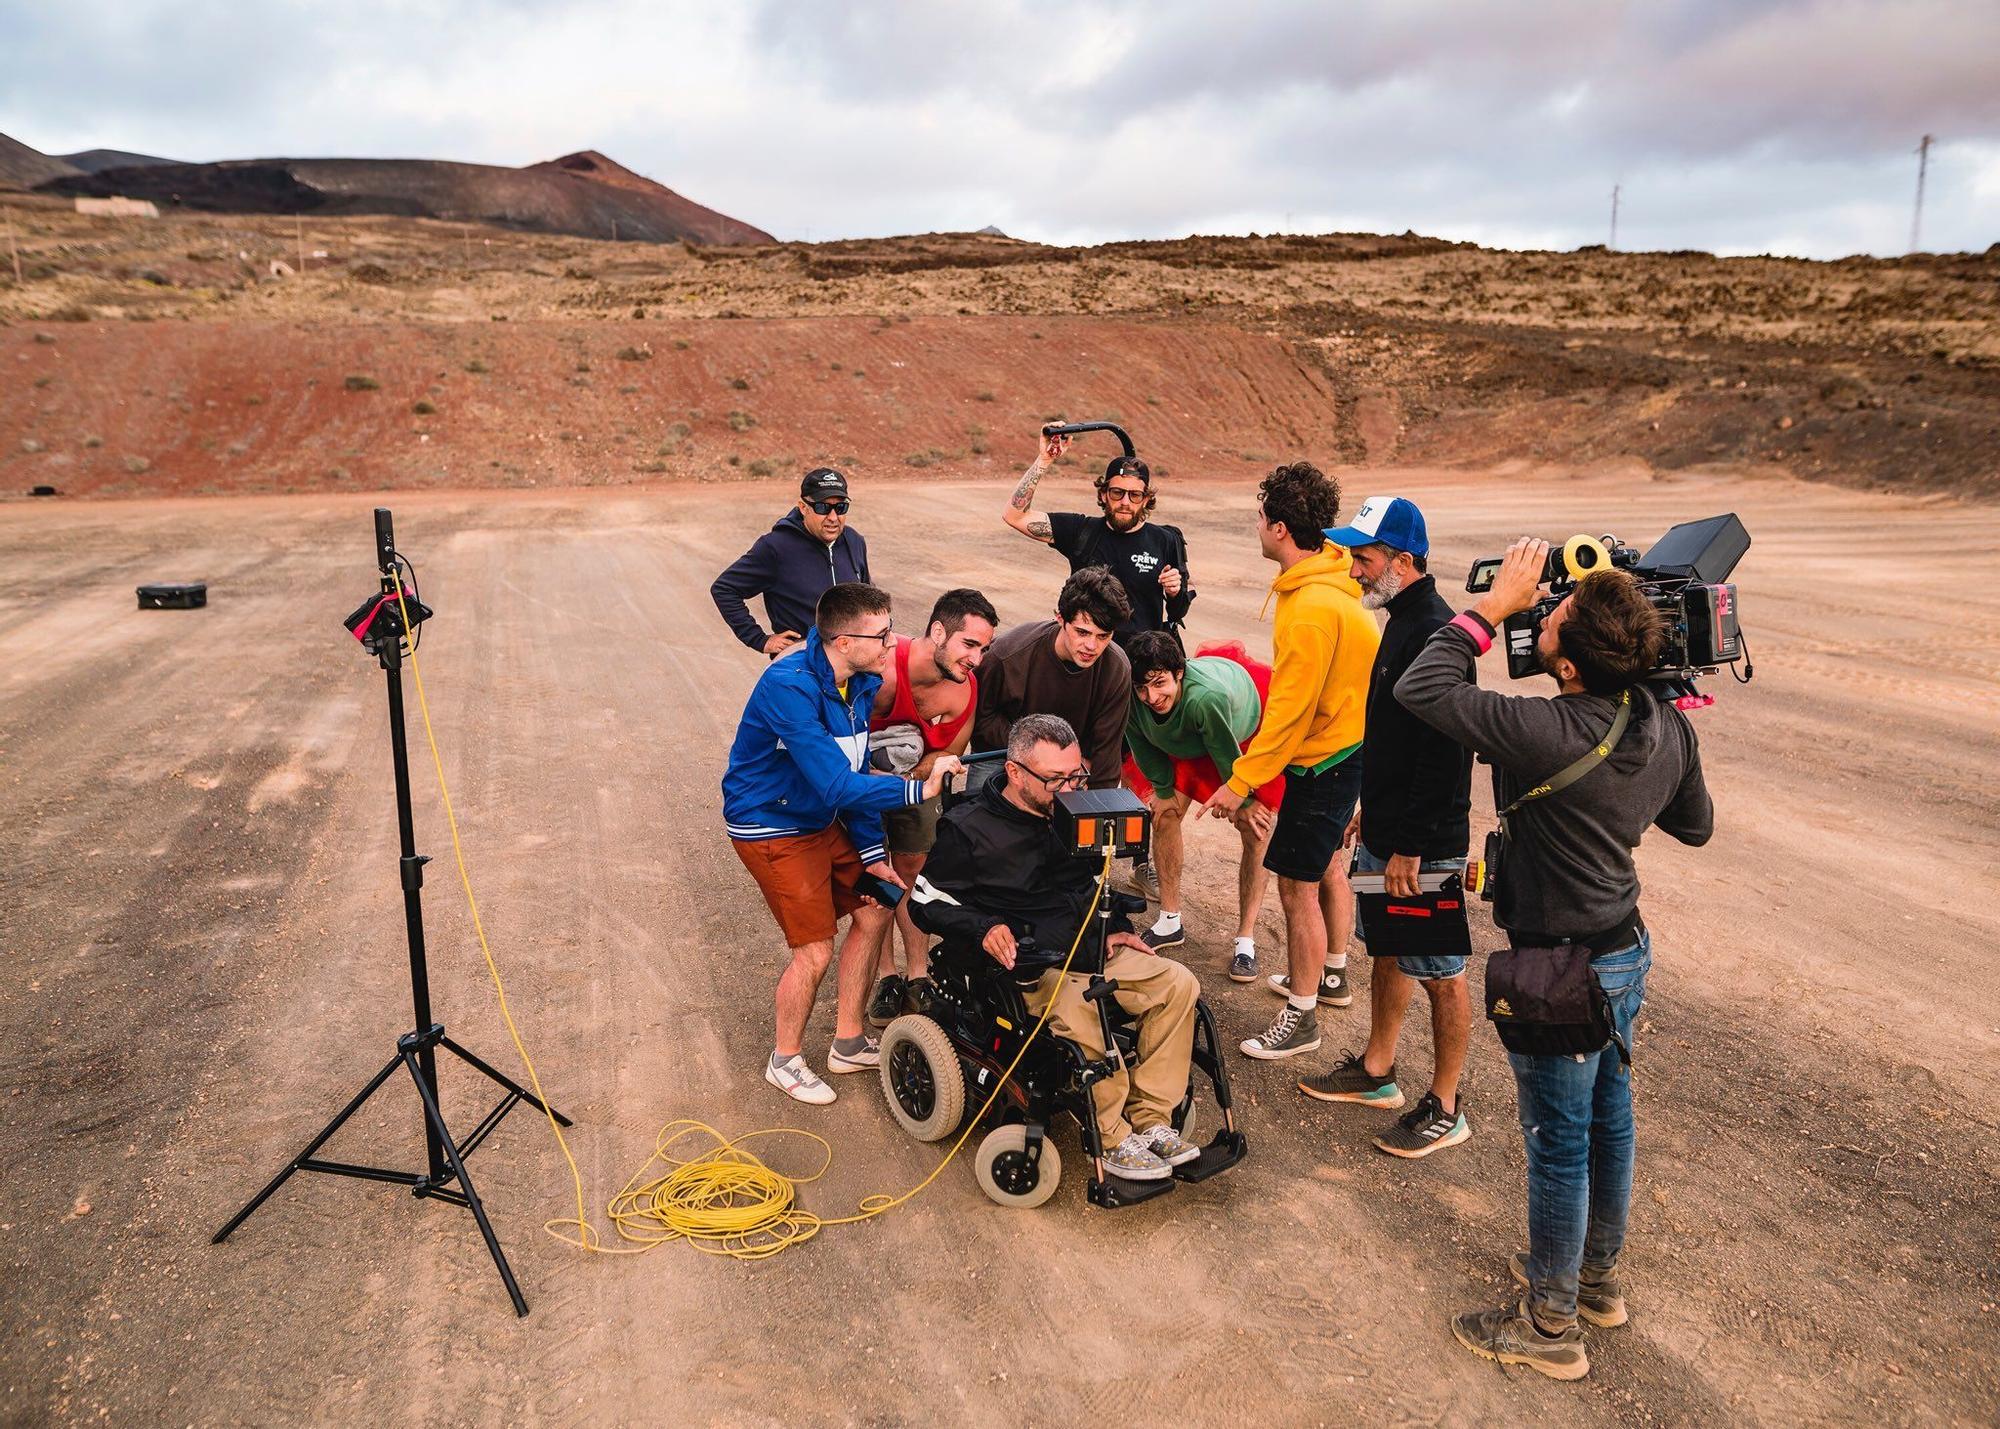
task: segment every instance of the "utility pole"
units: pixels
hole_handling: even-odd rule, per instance
[[[1615,184],[1611,194],[1611,205],[1608,249],[1616,251],[1618,240],[1617,234],[1620,198],[1622,185]]]
[[[16,239],[13,221],[10,214],[7,220],[7,232],[15,281],[18,287],[24,285],[23,272]]]
[[[1922,137],[1916,153],[1920,158],[1909,250],[1912,254],[1921,250],[1920,238],[1928,155],[1928,151],[1934,141],[1933,137],[1927,134]]]
[[[302,228],[302,216],[295,215],[295,233],[299,264],[298,270],[301,277],[303,277],[306,269],[305,253]]]

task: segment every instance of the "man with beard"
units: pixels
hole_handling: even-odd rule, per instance
[[[1420,872],[1463,871],[1469,839],[1471,753],[1449,736],[1408,711],[1393,697],[1394,686],[1432,635],[1456,616],[1427,573],[1428,532],[1418,506],[1399,497],[1374,497],[1363,503],[1350,525],[1325,533],[1351,553],[1350,574],[1363,590],[1362,606],[1389,612],[1369,683],[1363,739],[1360,807],[1347,826],[1345,841],[1356,846],[1354,872],[1383,872],[1387,894],[1407,899],[1418,896]],[[1465,957],[1456,955],[1404,956],[1397,944],[1404,933],[1394,918],[1364,928],[1371,960],[1369,1040],[1362,1054],[1349,1053],[1327,1072],[1300,1081],[1301,1092],[1316,1099],[1392,1109],[1406,1102],[1395,1073],[1395,1048],[1416,981],[1430,1003],[1435,1061],[1432,1085],[1413,1109],[1374,1141],[1379,1150],[1413,1160],[1457,1144],[1472,1134],[1459,1094],[1470,1023]]]
[[[932,608],[924,635],[899,639],[873,703],[870,740],[875,766],[912,779],[926,779],[940,756],[963,754],[970,740],[979,687],[975,672],[995,637],[998,612],[978,590],[961,588],[947,591]],[[889,810],[883,817],[883,829],[892,867],[906,886],[913,886],[935,839],[942,796],[934,796],[913,807]],[[896,974],[893,941],[885,938],[878,961],[878,981],[869,1007],[869,1021],[881,1027],[902,1012],[907,981]],[[907,978],[911,983],[926,976],[927,949],[905,906],[899,905],[895,917],[905,947]]]
[[[1122,650],[1141,632],[1180,627],[1194,598],[1183,535],[1176,527],[1149,522],[1157,501],[1147,464],[1136,457],[1115,457],[1095,485],[1101,515],[1058,512],[1037,516],[1030,512],[1035,490],[1053,463],[1066,451],[1071,438],[1045,435],[1040,452],[1023,476],[1002,514],[1004,522],[1017,532],[1055,548],[1069,559],[1072,572],[1098,565],[1107,568],[1125,589],[1131,611],[1112,634]]]

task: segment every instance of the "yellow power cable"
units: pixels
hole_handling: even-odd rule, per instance
[[[819,1180],[831,1164],[832,1146],[821,1136],[795,1127],[766,1128],[731,1139],[699,1120],[679,1119],[661,1128],[652,1155],[607,1205],[607,1216],[627,1248],[605,1246],[588,1218],[581,1175],[508,1006],[503,981],[486,937],[471,884],[412,638],[407,653],[461,883],[503,1020],[569,1169],[576,1199],[576,1217],[549,1219],[543,1229],[556,1238],[595,1254],[641,1254],[666,1241],[685,1240],[703,1252],[743,1260],[761,1260],[810,1239],[826,1226],[864,1222],[906,1203],[932,1184],[957,1155],[997,1101],[1023,1057],[1049,1021],[1057,998],[1053,995],[985,1101],[943,1159],[921,1182],[899,1195],[874,1194],[861,1199],[856,1214],[823,1218],[798,1206],[797,1187]],[[783,1134],[817,1142],[826,1157],[811,1175],[788,1178],[742,1147],[749,1141]],[[1100,903],[1113,859],[1108,850],[1096,888],[1058,973],[1057,989],[1067,974]],[[683,1138],[706,1134],[714,1143],[698,1155],[677,1158],[669,1150]],[[406,633],[412,630],[399,577],[396,597]],[[675,1168],[649,1180],[646,1175],[660,1162]],[[575,1235],[557,1228],[575,1226]]]

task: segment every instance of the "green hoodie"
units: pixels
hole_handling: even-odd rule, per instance
[[[1223,781],[1228,779],[1244,744],[1256,730],[1261,716],[1261,700],[1246,668],[1224,656],[1197,656],[1187,663],[1180,698],[1163,719],[1135,696],[1128,715],[1127,741],[1135,762],[1147,779],[1163,792],[1174,788],[1173,760],[1209,756]]]

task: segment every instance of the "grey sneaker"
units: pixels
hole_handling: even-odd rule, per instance
[[[836,1074],[874,1070],[880,1066],[879,1042],[871,1037],[866,1039],[862,1048],[852,1053],[842,1053],[836,1048],[829,1050],[828,1064],[829,1073]]]
[[[1185,924],[1170,933],[1162,934],[1149,927],[1140,934],[1141,940],[1155,953],[1182,946],[1186,940]]]
[[[1594,1272],[1586,1266],[1580,1275],[1577,1307],[1580,1318],[1596,1326],[1608,1328],[1627,1324],[1629,1315],[1615,1271]],[[1527,1267],[1528,1256],[1527,1252],[1517,1252],[1510,1259],[1510,1270],[1515,1281],[1525,1289],[1532,1288]]]
[[[1315,998],[1320,1005],[1336,1007],[1348,1007],[1353,1000],[1345,969],[1323,967]],[[1277,995],[1287,998],[1291,996],[1289,973],[1272,974],[1266,981],[1268,988]]]
[[[1589,1373],[1589,1363],[1580,1327],[1573,1323],[1557,1335],[1547,1335],[1534,1325],[1525,1300],[1516,1305],[1458,1315],[1452,1322],[1453,1334],[1460,1344],[1474,1353],[1500,1363],[1526,1366],[1550,1378],[1566,1381],[1580,1380]]]
[[[1395,1126],[1374,1138],[1374,1144],[1387,1154],[1406,1159],[1419,1159],[1468,1139],[1472,1131],[1464,1111],[1464,1099],[1461,1093],[1454,1113],[1445,1113],[1435,1093],[1427,1090],[1415,1108],[1398,1120]]]
[[[1302,1080],[1297,1084],[1304,1094],[1323,1101],[1356,1103],[1386,1109],[1401,1108],[1406,1100],[1395,1080],[1394,1064],[1383,1076],[1376,1076],[1365,1069],[1362,1054],[1348,1053],[1328,1071]]]
[[[795,1100],[812,1105],[826,1105],[836,1100],[836,1093],[813,1072],[800,1053],[780,1062],[774,1062],[768,1057],[764,1074],[766,1081]]]
[[[1228,967],[1228,977],[1233,982],[1241,984],[1254,982],[1259,974],[1255,952],[1236,952],[1232,957]]]
[[[1146,1138],[1134,1131],[1116,1146],[1105,1151],[1104,1162],[1107,1171],[1127,1180],[1158,1180],[1171,1178],[1172,1167],[1151,1149]]]
[[[1239,1044],[1244,1055],[1261,1060],[1280,1060],[1315,1050],[1321,1045],[1315,1012],[1311,1010],[1300,1011],[1288,1003],[1266,1031]]]
[[[1130,876],[1133,888],[1150,902],[1159,903],[1161,896],[1160,884],[1157,869],[1151,861],[1135,862]]]
[[[1185,1139],[1166,1122],[1137,1133],[1155,1154],[1170,1166],[1179,1166],[1198,1159],[1202,1153],[1200,1146]]]

